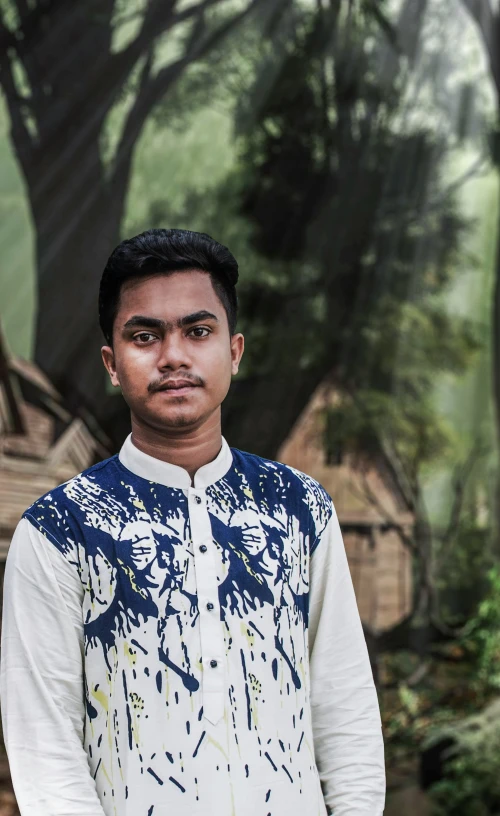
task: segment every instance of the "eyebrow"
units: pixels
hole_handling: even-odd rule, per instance
[[[126,330],[132,328],[142,327],[147,328],[155,328],[165,331],[173,327],[174,324],[160,319],[141,315],[134,315],[125,323],[123,328]],[[179,318],[175,323],[178,328],[181,328],[203,320],[211,320],[219,323],[217,316],[206,310],[199,311]]]
[[[205,310],[201,310],[201,311],[190,314],[181,318],[177,322],[177,326],[181,327],[204,320],[212,320],[218,323],[219,321],[215,314],[209,312]]]

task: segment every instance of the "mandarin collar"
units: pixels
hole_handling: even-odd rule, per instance
[[[181,489],[196,488],[203,489],[213,484],[226,475],[232,464],[233,459],[230,447],[223,437],[221,450],[215,459],[199,468],[195,473],[193,486],[189,472],[180,467],[151,456],[139,450],[132,442],[132,434],[129,434],[122,447],[119,454],[119,459],[122,465],[134,474],[152,482],[158,483],[167,487]]]

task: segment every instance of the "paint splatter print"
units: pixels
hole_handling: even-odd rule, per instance
[[[78,573],[83,599],[85,699],[85,749],[106,816],[269,816],[324,816],[326,812],[314,758],[311,723],[308,651],[309,561],[332,514],[331,500],[316,482],[288,467],[233,450],[225,475],[203,489],[167,487],[134,474],[116,456],[81,474],[36,502],[25,515]]]

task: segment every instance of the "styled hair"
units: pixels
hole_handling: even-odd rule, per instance
[[[99,320],[102,331],[108,344],[112,344],[113,328],[118,308],[121,289],[126,281],[154,275],[169,274],[184,270],[200,270],[209,274],[215,291],[225,309],[231,336],[235,333],[237,318],[237,305],[236,284],[238,280],[238,263],[229,250],[206,234],[180,229],[161,229],[149,230],[129,239],[122,241],[115,249],[109,258],[101,278],[99,293]]]

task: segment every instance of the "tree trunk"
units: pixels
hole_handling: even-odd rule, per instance
[[[123,213],[125,194],[118,198],[109,194],[99,151],[98,134],[91,145],[86,144],[84,156],[75,156],[73,179],[62,178],[49,185],[41,171],[38,179],[33,179],[29,189],[37,237],[36,247],[38,298],[36,337],[36,361],[58,389],[70,399],[72,408],[86,407],[101,421],[108,413],[105,372],[100,357],[102,338],[98,323],[98,289],[100,277],[108,256],[120,239],[120,224]],[[45,195],[35,193],[45,187]],[[43,164],[50,166],[51,160]]]
[[[500,167],[498,128],[500,124],[500,15],[488,0],[463,0],[463,5],[475,22],[483,41],[485,54],[489,60],[491,79],[496,92],[497,114],[497,133],[495,137],[494,161],[498,172]],[[499,203],[495,273],[495,281],[492,311],[492,360],[493,370],[492,374],[493,388],[494,411],[497,436],[497,447],[500,452],[500,205]],[[500,554],[500,474],[498,474],[495,489],[496,535],[494,539],[496,543],[496,554]]]
[[[104,374],[99,353],[101,339],[97,316],[98,283],[106,260],[120,239],[120,230],[135,145],[152,110],[189,66],[203,59],[260,6],[268,5],[259,0],[252,0],[212,29],[206,28],[205,12],[221,0],[189,4],[187,8],[173,0],[153,0],[147,3],[137,36],[118,53],[113,46],[114,20],[122,10],[116,0],[52,0],[48,2],[15,4],[18,14],[15,33],[6,23],[0,10],[0,38],[4,56],[0,62],[0,85],[4,93],[10,118],[12,142],[26,182],[36,234],[36,257],[38,270],[38,310],[35,360],[74,407],[86,406],[102,421],[112,413],[122,417],[126,410],[118,400],[107,400]],[[103,166],[99,149],[104,123],[142,59],[135,102],[129,111],[108,174]],[[159,37],[192,21],[192,29],[179,56],[156,72],[152,70]],[[16,62],[23,70],[22,96],[15,72]],[[271,3],[284,12],[288,0]],[[124,428],[120,419],[113,427]]]
[[[385,38],[381,38],[377,48],[379,63],[378,75],[381,88],[390,88],[400,69],[401,52],[407,59],[410,68],[414,68],[418,58],[420,43],[421,32],[428,6],[428,0],[405,0],[400,11],[396,27],[396,37],[397,49]]]
[[[280,448],[289,435],[296,421],[309,402],[313,393],[325,377],[325,367],[319,367],[309,371],[286,371],[260,378],[252,378],[245,381],[235,381],[223,408],[223,430],[231,445],[267,458],[275,459]]]
[[[492,312],[492,346],[492,360],[493,370],[492,374],[493,388],[494,407],[497,437],[497,447],[500,452],[500,203],[499,201],[497,246],[496,250],[495,279]],[[494,540],[496,543],[495,549],[497,554],[500,553],[500,475],[497,476],[495,491],[496,525],[497,528]]]

